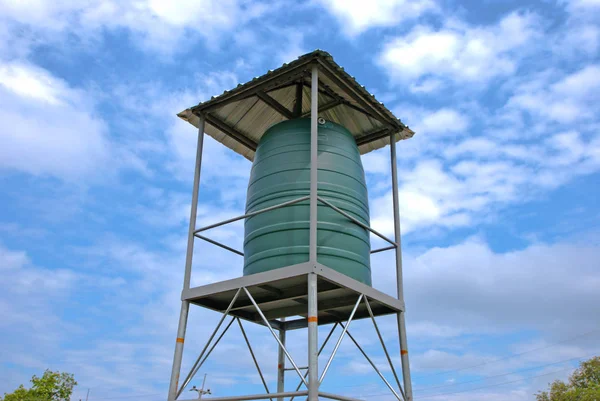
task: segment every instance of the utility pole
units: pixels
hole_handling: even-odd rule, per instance
[[[199,400],[203,398],[201,397],[206,394],[210,395],[211,394],[212,394],[210,389],[208,389],[204,390],[206,381],[207,374],[205,374],[204,377],[201,389],[199,389],[195,386],[191,387],[193,388],[189,390],[198,392],[198,398]]]

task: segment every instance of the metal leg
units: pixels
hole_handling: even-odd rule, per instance
[[[317,260],[317,207],[318,173],[318,66],[314,65],[311,72],[311,126],[310,159],[310,204],[309,249],[309,259],[310,263],[316,264]]]
[[[311,131],[310,154],[310,216],[309,239],[309,262],[316,266],[317,260],[317,229],[318,219],[317,220],[318,173],[318,68],[316,64],[312,66],[311,75]],[[308,322],[308,392],[308,401],[318,401],[318,391],[319,387],[318,374],[318,311],[317,288],[317,275],[313,273],[308,275],[308,314],[307,318]]]
[[[384,382],[390,390],[399,401],[406,400],[406,398],[401,398],[401,396],[395,391],[393,387],[387,380],[376,366],[374,362],[370,359],[366,353],[351,334],[348,330],[347,334],[348,336],[371,365],[376,372]],[[342,323],[339,324],[343,327],[345,326]]]
[[[365,295],[364,301],[376,331],[381,344],[395,379],[399,389],[404,399],[406,398],[401,385],[393,363],[386,346],[376,321],[369,302],[367,297]]]
[[[247,345],[251,355],[260,377],[267,394],[271,393],[270,392],[259,365],[251,346],[247,336],[240,319],[238,318],[237,317],[237,321],[241,331],[244,339]],[[273,401],[272,397],[270,400]],[[280,392],[279,390],[278,393]]]
[[[264,323],[271,333],[277,342],[296,371],[298,375],[302,380],[308,388],[308,384],[304,378],[298,367],[289,353],[285,347],[281,342],[278,336],[273,329],[266,318],[264,314],[248,290],[244,286],[243,288],[246,294],[252,303],[259,314]]]
[[[222,324],[224,320],[229,313],[240,293],[242,289],[238,289],[236,293],[228,307],[221,318],[216,328],[213,332],[201,353],[195,362],[192,368],[184,381],[182,385],[177,392],[175,399],[181,394],[184,388],[188,385],[196,371],[199,365],[204,354],[208,348]]]
[[[317,277],[316,273],[310,273],[308,276],[308,314],[307,318],[308,322],[308,378],[309,376],[308,387],[309,392],[308,401],[317,401],[318,399],[319,380],[318,373],[318,332]]]
[[[281,347],[278,350],[278,366],[277,373],[278,371],[277,384],[277,392],[281,393],[285,391],[285,355]],[[281,343],[285,346],[286,344],[286,331],[284,327],[279,330],[279,338]],[[278,401],[284,401],[284,398],[278,398]],[[286,319],[282,319],[282,323],[283,321]]]
[[[321,346],[318,352],[318,356],[320,355],[330,339],[336,328],[339,323],[336,322],[328,334],[325,340]],[[302,380],[297,386],[296,390],[294,391],[298,391],[302,385]],[[306,378],[309,372],[307,371],[304,375],[305,379]],[[296,397],[290,397],[292,398],[288,401],[294,401],[292,400]]]
[[[395,134],[393,131],[390,135],[392,181],[392,187],[395,237],[396,249],[397,290],[398,300],[404,301],[403,290],[402,257],[399,207],[398,192],[398,180],[397,171],[396,148]],[[407,401],[413,400],[410,370],[404,312],[400,312],[397,316],[401,353],[402,371],[404,385],[404,389]]]
[[[205,117],[201,115],[199,119],[197,148],[195,169],[193,185],[192,200],[188,235],[188,239],[183,286],[185,290],[190,288],[192,260],[193,254],[195,223],[196,223],[198,198],[202,158],[205,121]],[[174,401],[177,396],[178,385],[181,368],[182,359],[189,308],[189,302],[182,301],[175,349],[169,389],[168,400]]]

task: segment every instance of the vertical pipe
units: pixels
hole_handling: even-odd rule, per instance
[[[310,165],[310,214],[309,257],[309,262],[313,265],[317,263],[317,201],[318,167],[318,69],[317,65],[313,65],[312,69],[311,84],[311,120]]]
[[[318,401],[319,382],[318,369],[318,320],[317,287],[317,273],[310,273],[308,276],[308,314],[307,318],[308,322],[308,374],[309,372],[308,388],[309,392],[308,401]]]
[[[282,394],[285,390],[285,355],[282,348],[280,346],[278,349],[278,358],[277,381],[277,392]],[[285,347],[286,343],[286,334],[285,325],[282,323],[282,327],[279,331],[279,338],[281,342]],[[277,401],[284,401],[284,397],[279,397]],[[282,319],[282,322],[286,319]]]
[[[392,178],[392,188],[394,223],[396,250],[395,254],[396,258],[397,284],[397,293],[399,301],[404,301],[402,263],[400,220],[398,193],[398,185],[397,166],[395,133],[391,131],[390,136],[391,162]],[[408,352],[406,329],[404,311],[397,314],[401,354],[402,370],[404,389],[407,401],[413,401],[411,379]]]
[[[310,185],[310,225],[309,248],[309,262],[315,266],[317,262],[317,221],[318,157],[318,66],[314,64],[311,71],[311,112]],[[311,272],[308,276],[308,369],[309,374],[308,389],[309,393],[308,397],[308,401],[318,401],[319,378],[318,375],[318,321],[317,286],[317,275]]]
[[[195,225],[196,224],[198,199],[203,147],[205,120],[204,116],[199,116],[198,134],[196,160],[193,185],[192,200],[189,225],[187,250],[183,286],[185,290],[190,288]],[[187,322],[189,309],[189,301],[182,301],[174,357],[169,389],[168,400],[172,401],[176,399],[179,381]]]

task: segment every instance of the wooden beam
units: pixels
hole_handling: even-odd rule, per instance
[[[288,119],[292,119],[293,115],[291,111],[269,95],[262,91],[258,91],[256,94],[262,101],[268,105],[273,109]]]

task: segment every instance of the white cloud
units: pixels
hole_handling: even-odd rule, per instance
[[[13,251],[6,248],[0,245],[0,269],[7,269],[5,270],[14,269],[20,269],[25,265],[30,263],[28,257],[26,253],[22,251]]]
[[[13,169],[36,175],[46,175],[69,179],[95,174],[94,169],[109,159],[109,144],[104,123],[94,115],[93,110],[83,93],[71,88],[63,81],[55,77],[47,71],[32,65],[16,63],[0,63],[0,118],[3,122],[0,135],[3,145],[0,151],[0,168]]]
[[[393,80],[401,82],[411,81],[448,79],[461,82],[485,82],[495,77],[510,75],[516,70],[516,62],[524,50],[539,33],[537,18],[531,14],[511,13],[495,25],[479,27],[470,25],[457,21],[450,21],[438,31],[428,26],[420,25],[407,34],[391,40],[386,44],[377,61],[384,68]]]
[[[416,19],[427,13],[436,12],[439,8],[434,0],[374,0],[370,1],[352,0],[320,0],[320,3],[330,12],[339,19],[342,28],[348,35],[357,35],[373,27],[378,27],[393,26],[403,21]]]
[[[466,134],[465,130],[469,127],[470,120],[468,116],[453,109],[447,108],[442,108],[432,113],[424,115],[422,119],[418,123],[414,125],[414,129],[421,135],[436,134],[445,134],[452,133],[461,134],[459,133]]]
[[[591,105],[595,104],[600,98],[600,65],[594,64],[585,67],[561,78],[554,82],[550,81],[547,74],[521,85],[507,103],[507,107],[525,111],[537,117],[541,117],[548,121],[554,121],[562,123],[571,123],[580,122],[597,117],[596,111]]]
[[[179,41],[185,37],[188,41],[190,33],[209,39],[206,44],[213,48],[216,41],[223,35],[271,10],[266,4],[245,0],[188,0],[172,2],[157,0],[125,1],[105,0],[95,0],[84,2],[70,0],[58,2],[43,0],[29,0],[25,1],[4,0],[0,2],[0,15],[9,21],[28,26],[39,32],[47,32],[49,36],[43,40],[60,40],[58,34],[71,34],[84,38],[101,34],[103,29],[115,30],[125,28],[134,34],[134,39],[140,46],[168,53],[175,53],[181,46]]]

